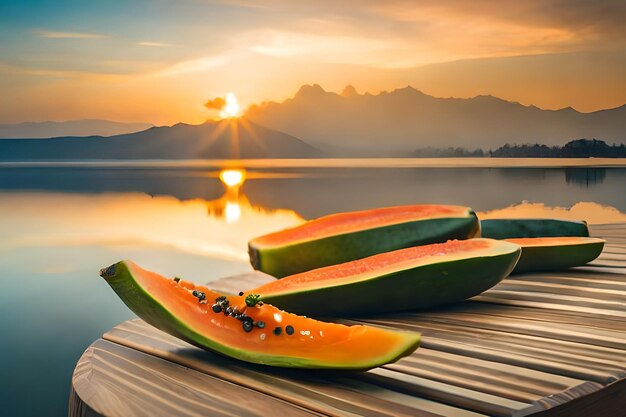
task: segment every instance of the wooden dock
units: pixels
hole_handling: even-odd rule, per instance
[[[607,239],[603,255],[590,265],[562,272],[511,276],[492,289],[469,301],[439,310],[342,321],[350,323],[369,323],[416,330],[423,334],[422,346],[412,355],[395,363],[363,373],[284,370],[248,364],[204,351],[157,330],[140,320],[130,320],[111,329],[85,351],[75,369],[69,403],[69,416],[205,416],[209,415],[250,416],[268,415],[279,416],[318,415],[349,416],[526,416],[626,416],[626,223],[592,227],[592,235]],[[230,292],[251,288],[269,277],[255,273],[210,283],[210,287]]]

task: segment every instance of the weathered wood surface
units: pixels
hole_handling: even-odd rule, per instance
[[[626,416],[626,224],[593,226],[592,235],[608,239],[603,254],[590,265],[558,273],[530,274],[511,276],[492,289],[469,301],[439,310],[344,320],[348,323],[366,323],[418,330],[424,335],[422,345],[414,354],[395,363],[363,373],[350,373],[284,370],[248,364],[203,351],[153,328],[140,320],[132,320],[118,325],[89,347],[80,360],[74,373],[70,403],[70,416],[165,416],[244,415],[461,416],[493,415],[498,416]],[[236,292],[273,279],[259,272],[211,282],[209,286],[226,292]]]

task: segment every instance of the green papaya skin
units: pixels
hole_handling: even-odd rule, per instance
[[[602,252],[604,245],[604,240],[591,238],[581,238],[579,242],[574,240],[570,243],[563,241],[561,245],[555,244],[550,244],[535,246],[517,242],[512,238],[513,243],[521,244],[522,249],[522,254],[512,274],[531,272],[557,271],[564,270],[574,267],[584,265],[596,259]]]
[[[522,238],[549,237],[589,237],[589,231],[586,221],[571,221],[552,219],[488,219],[480,221],[481,233],[482,237],[497,239]]]
[[[381,274],[364,280],[348,278],[337,284],[327,284],[323,281],[315,287],[286,289],[278,291],[264,291],[264,286],[248,291],[260,294],[261,301],[303,314],[322,317],[368,315],[413,310],[421,310],[464,300],[479,294],[495,285],[507,276],[514,268],[520,256],[521,251],[520,246],[502,241],[495,243],[499,248],[498,253],[486,254],[469,257],[461,253],[456,259],[435,260],[431,262],[410,267],[406,266],[394,271],[385,270]],[[339,268],[343,265],[336,265],[318,270],[326,270],[329,275],[332,268]],[[370,257],[355,262],[367,263]]]
[[[354,370],[366,370],[396,361],[416,350],[420,341],[420,333],[363,325],[347,326],[339,324],[321,322],[287,313],[267,304],[259,303],[255,297],[247,297],[235,296],[223,296],[205,287],[178,279],[172,280],[143,269],[129,261],[122,261],[101,270],[100,274],[128,307],[146,322],[171,335],[203,349],[246,362],[279,367],[313,369]],[[292,324],[296,329],[306,329],[320,336],[303,338],[297,334],[271,331],[286,323]],[[227,308],[234,308],[254,323],[246,330],[240,319],[227,312]],[[215,307],[221,298],[223,303],[230,299],[230,304],[220,304],[220,309],[216,311]]]
[[[363,258],[380,253],[420,245],[445,242],[452,239],[468,239],[480,234],[480,226],[474,211],[470,210],[468,218],[444,218],[424,219],[381,227],[368,229],[272,248],[259,248],[249,245],[249,253],[252,266],[256,269],[278,278],[326,266],[333,265]]]

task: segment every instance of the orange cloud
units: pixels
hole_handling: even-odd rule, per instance
[[[226,103],[225,98],[221,97],[217,97],[210,100],[205,103],[204,104],[205,107],[211,110],[221,110],[224,106]]]
[[[224,91],[234,91],[244,106],[265,100],[283,100],[304,84],[319,83],[334,91],[349,83],[372,93],[410,84],[433,96],[469,97],[488,93],[506,99],[552,109],[570,106],[587,112],[626,103],[626,3],[622,0],[521,0],[501,5],[490,0],[387,0],[361,0],[298,2],[286,0],[215,0],[221,4],[218,12],[208,1],[195,1],[193,17],[163,12],[166,23],[177,29],[175,37],[164,39],[163,25],[156,21],[145,26],[140,39],[125,38],[127,20],[110,16],[110,33],[100,34],[84,22],[85,33],[58,27],[58,31],[28,28],[32,38],[10,28],[6,42],[23,39],[29,44],[0,60],[0,123],[42,119],[109,118],[120,120],[149,120],[154,123],[201,122],[206,118],[205,100]],[[222,104],[210,101],[206,107],[215,109]],[[228,19],[215,15],[224,11]],[[216,20],[210,26],[204,18]],[[96,42],[99,48],[85,47]]]

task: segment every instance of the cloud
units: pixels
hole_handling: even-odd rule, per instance
[[[369,9],[374,15],[388,19],[392,22],[403,22],[408,26],[426,29],[429,34],[436,28],[447,29],[460,38],[459,33],[465,33],[466,28],[472,29],[468,35],[476,33],[478,29],[486,35],[513,32],[521,37],[526,29],[526,36],[538,43],[553,41],[551,34],[559,34],[568,33],[572,35],[567,41],[575,40],[585,44],[596,44],[602,42],[624,42],[626,33],[626,3],[621,0],[596,1],[592,0],[522,0],[511,2],[505,8],[490,0],[443,0],[436,2],[421,0],[392,0],[383,4],[369,3]],[[544,36],[533,37],[534,32]],[[506,38],[500,42],[506,44]]]
[[[626,43],[626,3],[622,0],[518,0],[503,7],[490,0],[390,0],[383,2],[372,0],[348,0],[341,2],[322,0],[315,2],[292,2],[285,0],[258,0],[255,5],[279,10],[284,19],[278,22],[262,11],[258,12],[260,25],[246,29],[257,36],[250,36],[244,47],[264,55],[283,58],[296,57],[309,57],[318,61],[393,68],[408,68],[431,63],[473,58],[514,56],[624,47]],[[238,5],[241,1],[223,2]]]
[[[103,38],[106,36],[99,34],[90,33],[68,32],[50,31],[42,30],[44,31],[39,31],[35,32],[42,38],[55,39],[92,39]]]
[[[248,32],[241,40],[241,44],[251,44],[248,49],[260,54],[278,57],[289,57],[300,56],[334,62],[343,62],[353,64],[369,64],[377,52],[382,52],[391,46],[387,43],[378,39],[347,34],[330,34],[302,33],[267,29]]]
[[[221,97],[217,97],[207,101],[204,105],[205,107],[211,110],[220,110],[225,106],[226,102],[225,98]]]
[[[223,65],[228,61],[228,57],[224,55],[218,55],[214,56],[210,56],[189,60],[179,62],[168,67],[158,72],[157,75],[162,76],[181,75],[179,74],[205,71],[219,67]]]
[[[136,44],[140,46],[151,47],[173,47],[177,46],[177,45],[169,43],[160,42],[146,41],[141,41]]]
[[[97,80],[117,80],[127,78],[130,74],[123,73],[82,70],[76,69],[62,69],[56,68],[34,67],[15,65],[0,61],[0,71],[10,74],[20,75],[37,76],[62,79],[89,79],[94,81]]]
[[[472,20],[478,17],[486,21],[499,20],[513,22],[523,25],[582,30],[591,29],[606,33],[617,32],[626,33],[626,27],[623,23],[626,19],[626,3],[622,0],[522,0],[507,2],[506,7],[492,0],[441,0],[434,2],[430,0],[387,0],[383,2],[379,0],[345,0],[341,2],[334,0],[319,0],[315,2],[295,2],[291,0],[218,0],[223,4],[229,4],[233,6],[243,6],[248,5],[276,10],[280,9],[282,15],[289,14],[291,19],[309,17],[341,19],[372,23],[367,29],[375,29],[382,26],[382,22],[374,20],[387,17],[390,22],[406,21],[421,22],[426,21],[435,14],[443,18],[454,16],[463,17]]]

